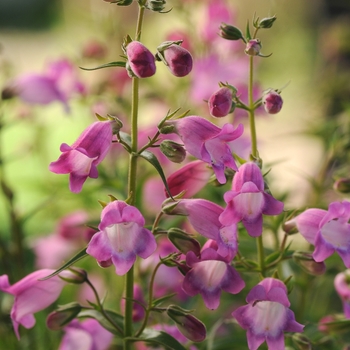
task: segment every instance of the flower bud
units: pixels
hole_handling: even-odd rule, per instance
[[[312,275],[320,275],[324,274],[326,270],[326,266],[324,262],[316,262],[312,256],[312,253],[306,252],[299,252],[295,251],[293,255],[293,260],[306,272]]]
[[[146,8],[152,11],[157,12],[162,12],[160,11],[164,10],[166,2],[165,0],[148,0],[145,5]]]
[[[334,190],[335,190],[341,193],[350,193],[350,179],[348,178],[341,178],[336,181],[333,186]]]
[[[192,341],[196,342],[200,342],[206,339],[206,328],[204,324],[194,316],[190,314],[190,311],[181,308],[175,305],[170,305],[167,309],[167,313],[170,318],[174,320],[180,332],[187,338]]]
[[[87,273],[85,270],[78,268],[72,268],[72,267],[68,269],[70,270],[65,270],[60,273],[59,274],[58,276],[63,280],[66,282],[74,284],[81,284],[87,281]]]
[[[119,6],[128,6],[132,4],[133,0],[103,0],[103,1],[111,3],[115,3]]]
[[[224,117],[230,112],[232,105],[232,101],[233,95],[232,90],[227,87],[222,87],[210,97],[208,103],[209,107],[209,111],[212,116],[217,118]]]
[[[156,71],[155,58],[153,54],[141,43],[137,41],[133,41],[126,46],[126,52],[128,60],[128,65],[135,76],[139,78],[144,78],[149,77],[154,75]]]
[[[200,253],[201,248],[199,242],[195,239],[185,232],[177,228],[172,228],[168,230],[168,238],[181,253],[186,254],[190,251],[194,252],[197,257]]]
[[[193,65],[193,60],[190,52],[178,44],[182,42],[180,41],[172,43],[173,42],[166,42],[160,45],[158,48],[157,58],[164,62],[167,66],[172,74],[177,77],[183,77],[187,75],[191,72]]]
[[[267,91],[263,94],[262,101],[265,111],[270,114],[277,114],[281,109],[283,104],[283,100],[279,93],[272,89],[271,89]]]
[[[220,30],[219,35],[223,38],[229,40],[238,40],[242,39],[245,43],[245,40],[242,33],[238,28],[228,24],[222,23],[220,26]]]
[[[263,29],[267,29],[271,28],[273,24],[277,18],[275,15],[271,17],[264,18],[259,22],[258,27]]]
[[[248,55],[252,56],[256,56],[260,54],[260,51],[262,47],[261,43],[259,39],[250,39],[246,45],[245,53]]]
[[[173,141],[169,140],[165,140],[161,142],[160,147],[161,152],[171,161],[175,163],[181,163],[186,157],[186,152],[183,146]]]
[[[59,330],[64,326],[70,322],[78,315],[82,308],[78,303],[74,302],[67,304],[59,307],[56,311],[54,311],[48,315],[46,322],[47,327],[51,330]]]

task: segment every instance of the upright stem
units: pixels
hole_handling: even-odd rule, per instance
[[[129,204],[134,206],[136,202],[136,189],[137,167],[138,137],[138,124],[139,92],[139,79],[135,76],[132,80],[131,129],[131,152],[129,160],[128,188]],[[132,336],[133,331],[132,327],[133,321],[132,322],[133,300],[134,274],[134,267],[132,267],[126,275],[125,290],[126,300],[125,305],[124,334],[126,338]],[[145,7],[139,5],[139,9],[135,36],[135,40],[140,40]],[[132,343],[126,340],[124,343],[124,350],[131,350]]]
[[[248,90],[249,118],[251,138],[251,154],[254,159],[259,157],[257,146],[257,138],[256,133],[255,116],[254,101],[253,92],[254,70],[253,60],[255,56],[250,56],[249,79]],[[258,260],[260,268],[261,273],[264,277],[265,271],[265,263],[264,248],[263,244],[262,235],[257,238],[257,246]]]

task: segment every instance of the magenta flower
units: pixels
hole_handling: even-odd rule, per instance
[[[206,307],[213,310],[219,306],[220,300],[221,290],[225,291],[232,294],[238,294],[244,287],[246,285],[236,270],[230,265],[231,259],[226,259],[219,255],[215,249],[211,248],[206,248],[201,251],[200,259],[191,250],[186,256],[186,263],[191,269],[185,276],[182,287],[185,292],[191,296],[198,294],[202,295]]]
[[[94,178],[98,177],[97,165],[104,159],[112,143],[113,134],[111,121],[106,121],[102,122],[98,121],[90,125],[71,146],[64,143],[60,146],[61,155],[57,161],[50,163],[49,170],[57,174],[70,174],[70,180],[69,187],[72,192],[76,193],[80,192],[84,183],[88,177]]]
[[[183,191],[185,191],[185,198],[189,198],[201,190],[207,183],[210,177],[211,170],[208,168],[207,164],[199,160],[190,162],[170,175],[167,179],[168,186],[170,190],[170,193],[174,196],[178,194]],[[169,195],[166,193],[167,197]]]
[[[226,183],[225,171],[225,167],[228,167],[236,171],[238,170],[230,148],[227,143],[236,139],[242,135],[244,129],[242,124],[239,124],[236,130],[233,125],[228,123],[223,126],[222,129],[203,118],[196,116],[189,116],[181,119],[167,121],[164,125],[170,126],[171,124],[174,128],[174,132],[179,135],[183,142],[187,151],[197,158],[211,165],[213,169],[218,181],[222,184]]]
[[[41,269],[43,270],[38,270],[28,275],[21,280],[11,286],[7,275],[0,276],[0,290],[13,295],[15,299],[11,312],[11,317],[15,333],[18,339],[20,339],[19,330],[19,324],[27,328],[32,328],[36,322],[33,314],[44,309],[54,302],[59,296],[65,283],[64,281],[57,276],[55,276],[47,280],[41,281],[38,280],[45,277],[56,271],[49,269]]]
[[[107,350],[111,343],[113,338],[113,334],[108,331],[99,324],[99,322],[94,319],[87,319],[81,322],[74,320],[67,325],[64,329],[65,333],[59,346],[59,350]]]
[[[350,269],[350,226],[348,222],[350,218],[350,202],[346,201],[341,202],[334,202],[329,205],[328,211],[320,209],[309,209],[305,211],[291,220],[285,223],[286,229],[296,227],[302,236],[310,243],[316,247],[312,255],[316,262],[322,262],[335,252],[341,257],[346,267]]]
[[[270,89],[271,90],[266,91],[263,96],[262,99],[262,103],[266,112],[270,114],[277,114],[282,108],[283,104],[283,100],[280,94],[274,90]]]
[[[253,288],[248,294],[246,300],[248,305],[242,306],[235,310],[232,314],[242,328],[247,330],[247,338],[249,350],[256,350],[265,340],[270,350],[284,350],[284,336],[283,332],[303,332],[304,326],[295,321],[294,313],[289,309],[290,303],[287,294],[287,289],[283,282],[273,278],[266,278]]]
[[[156,71],[155,58],[153,54],[141,43],[137,41],[133,41],[126,46],[126,52],[128,59],[128,64],[135,75],[139,78],[146,78],[154,75]]]
[[[163,53],[164,58],[167,63],[169,69],[172,74],[177,77],[183,77],[187,75],[191,72],[193,64],[193,60],[191,55],[189,51],[183,47],[175,44],[173,44],[164,50]]]
[[[343,308],[344,314],[347,319],[350,319],[350,285],[349,281],[350,275],[350,271],[349,269],[341,273],[338,273],[335,278],[334,283],[335,288],[341,299],[343,304]]]
[[[153,235],[148,229],[144,228],[145,220],[139,210],[135,207],[129,205],[122,201],[117,200],[109,203],[102,211],[101,221],[98,227],[100,231],[93,236],[87,248],[87,253],[96,258],[99,264],[104,267],[114,263],[117,275],[123,275],[128,272],[134,263],[137,255],[144,259],[148,258],[155,250],[157,246]]]
[[[283,210],[283,203],[277,200],[264,191],[264,180],[259,167],[254,162],[250,162],[242,165],[237,173],[235,174],[232,185],[232,190],[225,193],[224,198],[227,205],[224,211],[220,216],[220,221],[223,225],[228,226],[242,221],[249,235],[256,237],[262,235],[262,226],[263,224],[262,215],[279,215]]]
[[[236,224],[225,226],[218,220],[223,211],[223,208],[216,204],[207,200],[201,199],[182,199],[177,204],[170,212],[166,211],[168,214],[175,215],[183,215],[187,216],[192,226],[198,233],[207,238],[214,240],[218,246],[218,254],[224,257],[231,256],[231,260],[236,254],[238,247],[237,228]]]

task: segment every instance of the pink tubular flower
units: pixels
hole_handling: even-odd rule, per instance
[[[61,155],[57,161],[53,162],[49,165],[49,170],[57,174],[70,174],[70,182],[69,187],[72,192],[76,193],[80,192],[84,183],[88,177],[94,178],[98,177],[97,165],[104,159],[112,143],[113,134],[111,121],[99,121],[90,125],[71,146],[64,143],[60,146]]]
[[[174,196],[178,194],[183,191],[185,191],[185,198],[190,198],[204,187],[207,183],[210,177],[211,172],[206,163],[205,163],[200,160],[196,160],[187,164],[172,174],[167,178],[167,182],[170,190],[170,193]],[[167,197],[169,195],[166,193]]]
[[[206,307],[213,310],[219,307],[221,290],[225,291],[232,294],[238,294],[244,287],[246,285],[238,273],[230,264],[230,259],[226,259],[219,255],[215,249],[211,248],[206,248],[201,251],[200,259],[191,251],[186,254],[186,263],[191,269],[185,276],[182,287],[185,292],[191,296],[198,294],[202,295]]]
[[[100,231],[93,236],[87,248],[87,253],[94,257],[101,266],[108,266],[114,263],[117,275],[123,275],[128,272],[134,263],[137,255],[145,259],[151,255],[157,247],[155,239],[151,232],[148,229],[144,228],[145,220],[139,210],[135,207],[129,205],[122,201],[117,200],[109,203],[102,211],[99,227]]]
[[[242,165],[237,173],[235,174],[232,185],[232,190],[225,193],[224,198],[227,205],[224,211],[220,216],[220,221],[223,225],[228,226],[241,221],[245,227],[249,235],[256,237],[262,235],[262,223],[263,225],[262,215],[279,215],[283,210],[283,203],[277,200],[270,195],[264,192],[264,180],[259,167],[254,162],[250,162]]]
[[[38,270],[28,275],[21,280],[11,286],[7,275],[0,276],[0,290],[7,293],[11,294],[15,297],[13,306],[11,312],[11,317],[15,333],[18,339],[20,339],[19,332],[19,326],[20,324],[26,328],[32,328],[35,324],[35,319],[33,314],[44,309],[54,302],[58,298],[65,283],[64,281],[57,276],[55,276],[47,280],[41,281],[38,280],[45,277],[56,271],[49,269],[41,269],[43,270]]]
[[[285,223],[286,228],[291,228],[296,227],[302,236],[310,243],[316,247],[312,255],[316,262],[320,262],[323,261],[335,252],[341,257],[346,267],[350,269],[350,226],[348,222],[350,218],[350,202],[346,201],[341,202],[332,202],[329,206],[328,211],[320,209],[309,209],[305,211],[291,220]]]
[[[284,331],[289,332],[303,332],[304,326],[295,321],[294,313],[289,309],[290,303],[287,294],[287,289],[283,282],[273,278],[266,278],[252,289],[249,293],[246,299],[248,305],[242,306],[235,310],[232,314],[243,329],[247,330],[247,338],[249,350],[256,350],[265,340],[270,350],[284,350]]]
[[[133,73],[139,78],[146,78],[154,75],[156,71],[155,58],[154,56],[144,45],[137,41],[133,41],[127,45],[126,49],[126,53],[128,58],[128,63]]]
[[[223,208],[216,204],[207,200],[201,199],[182,199],[177,204],[170,212],[171,215],[183,215],[187,216],[192,226],[198,233],[207,238],[214,240],[218,246],[218,254],[224,257],[231,256],[231,260],[236,254],[238,247],[237,228],[236,224],[228,226],[223,226],[218,217],[223,213]]]
[[[224,117],[228,114],[229,114],[232,104],[232,99],[233,97],[232,90],[226,87],[221,87],[220,89],[213,94],[210,98],[208,102],[209,107],[209,111],[212,116],[217,118]]]
[[[174,44],[163,51],[163,54],[166,61],[169,69],[174,76],[179,77],[183,77],[187,75],[191,72],[193,64],[193,60],[190,52],[181,46]]]
[[[59,350],[107,350],[109,347],[113,338],[113,334],[109,332],[104,328],[94,319],[87,319],[81,322],[74,320],[67,325],[64,329],[65,333],[63,337],[60,345]]]
[[[341,273],[338,273],[335,278],[334,283],[335,288],[341,299],[343,303],[343,308],[344,314],[347,319],[350,319],[350,269],[349,269]]]
[[[174,126],[174,132],[179,135],[185,145],[186,150],[195,157],[211,165],[213,169],[218,181],[222,184],[226,183],[226,178],[224,172],[226,166],[236,171],[238,170],[230,148],[227,143],[236,139],[242,135],[244,129],[242,124],[239,124],[236,130],[233,125],[228,123],[223,126],[222,129],[203,118],[196,116],[190,116],[180,119],[167,121],[164,126]]]

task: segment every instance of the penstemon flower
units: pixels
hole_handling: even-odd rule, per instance
[[[207,120],[198,116],[189,116],[184,118],[175,120],[170,120],[164,123],[164,127],[173,127],[173,132],[179,135],[184,143],[186,150],[195,157],[211,165],[217,178],[218,182],[222,184],[226,183],[225,170],[225,166],[236,171],[238,170],[230,148],[228,142],[235,140],[243,134],[243,125],[240,123],[236,129],[232,124],[227,123],[221,129]]]
[[[285,223],[285,228],[288,230],[293,228],[297,228],[301,235],[310,243],[316,247],[312,255],[316,262],[322,262],[335,252],[341,257],[346,267],[350,269],[350,225],[348,222],[350,218],[350,202],[346,201],[341,202],[332,202],[329,206],[328,211],[321,209],[308,209],[299,215]]]
[[[84,183],[88,177],[94,178],[98,178],[98,172],[96,167],[105,157],[112,143],[113,134],[112,125],[112,121],[99,121],[90,125],[71,146],[64,143],[59,147],[62,154],[57,161],[50,163],[49,170],[57,174],[70,174],[70,180],[69,187],[72,192],[76,193],[80,192]]]
[[[254,162],[250,162],[242,165],[237,173],[235,174],[232,185],[232,190],[225,193],[224,198],[227,205],[224,211],[220,216],[220,221],[223,225],[228,226],[242,221],[249,235],[256,237],[262,235],[262,223],[263,225],[262,215],[279,215],[283,210],[284,204],[274,198],[264,190],[264,180],[259,167]]]
[[[242,306],[235,310],[232,314],[242,328],[247,330],[247,338],[249,350],[256,350],[265,340],[270,350],[284,350],[284,336],[283,332],[303,332],[304,326],[295,321],[294,313],[289,309],[290,303],[288,299],[286,286],[279,280],[272,278],[266,278],[254,287],[248,294],[246,300],[248,305]]]
[[[95,258],[101,266],[106,267],[114,263],[117,275],[123,275],[128,272],[134,263],[137,255],[145,259],[149,257],[156,249],[156,242],[154,237],[148,229],[144,228],[145,220],[139,210],[135,207],[129,205],[122,201],[117,200],[109,203],[102,211],[101,216],[101,221],[98,227],[100,231],[93,236],[87,248],[87,253]]]
[[[350,319],[350,282],[349,284],[350,278],[350,271],[349,269],[345,271],[337,274],[334,280],[334,286],[343,303],[343,308],[344,314],[347,319]]]
[[[207,308],[214,310],[219,306],[221,290],[225,291],[232,294],[238,294],[244,287],[246,285],[238,273],[230,264],[233,256],[229,255],[225,258],[221,256],[217,253],[217,245],[215,241],[211,246],[203,247],[199,258],[191,251],[186,254],[186,263],[191,269],[185,276],[182,287],[187,294],[193,296],[199,293],[202,297]]]

